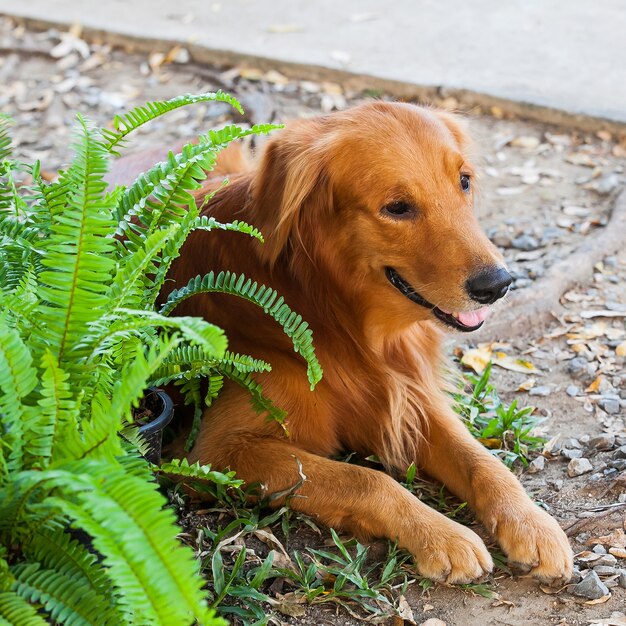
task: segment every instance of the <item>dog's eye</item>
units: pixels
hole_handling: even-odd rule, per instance
[[[470,176],[468,175],[463,174],[460,178],[460,182],[462,190],[467,193],[470,189]]]
[[[395,201],[385,205],[382,209],[382,213],[392,217],[399,218],[404,218],[408,217],[413,214],[414,210],[413,205],[405,201]]]

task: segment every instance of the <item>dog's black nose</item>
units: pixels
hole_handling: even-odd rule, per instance
[[[491,266],[482,269],[467,280],[466,285],[466,290],[472,299],[482,304],[491,304],[505,295],[512,281],[512,277],[503,267],[495,266]]]

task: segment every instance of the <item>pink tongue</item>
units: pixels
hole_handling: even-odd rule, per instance
[[[459,322],[466,326],[471,327],[476,326],[485,320],[489,314],[490,310],[489,307],[484,307],[478,310],[463,312],[456,313],[455,316]]]

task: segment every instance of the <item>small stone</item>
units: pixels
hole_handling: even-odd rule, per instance
[[[609,550],[610,555],[616,557],[616,561],[618,557],[619,558],[622,559],[626,559],[626,548],[615,547],[611,547]]]
[[[612,468],[618,471],[622,471],[626,469],[626,459],[615,459],[617,460],[613,460],[610,464]]]
[[[569,584],[575,584],[581,581],[582,580],[582,576],[579,568],[575,567],[573,569],[572,576],[569,582]]]
[[[605,555],[607,552],[606,548],[601,544],[597,544],[593,546],[592,551],[597,554],[600,554]]]
[[[615,414],[619,413],[620,409],[620,401],[618,396],[608,396],[599,399],[598,404],[606,413],[611,414]]]
[[[568,459],[577,459],[582,458],[583,454],[582,450],[575,449],[569,448],[563,448],[560,455]]]
[[[626,459],[626,445],[622,445],[614,451],[613,456],[616,459]]]
[[[566,388],[566,392],[568,396],[573,397],[578,396],[580,393],[580,389],[578,386],[574,385],[568,385]]]
[[[611,576],[616,574],[616,568],[612,566],[602,565],[594,565],[593,570],[596,573],[600,576]]]
[[[502,248],[510,248],[512,245],[512,240],[511,236],[505,233],[498,233],[493,236],[492,240],[495,245]]]
[[[548,486],[558,492],[559,491],[563,488],[564,484],[564,480],[562,479],[555,479],[551,480],[547,481]]]
[[[618,497],[618,502],[622,503],[626,503],[626,493],[620,493]]]
[[[564,439],[563,438],[562,443],[564,448],[577,449],[582,449],[582,445],[578,439],[571,437],[569,437]]]
[[[617,558],[613,555],[604,553],[598,560],[594,562],[594,566],[606,566],[615,567],[617,562]]]
[[[528,473],[534,474],[544,470],[545,466],[545,457],[539,456],[529,464],[528,469]]]
[[[543,386],[539,386],[531,388],[528,393],[532,396],[540,396],[544,397],[549,396],[552,392],[552,387],[545,385]]]
[[[597,450],[609,450],[613,448],[615,444],[615,434],[603,434],[592,438],[589,440],[588,447]]]
[[[592,570],[583,580],[574,586],[571,590],[572,593],[578,596],[593,600],[601,598],[609,593],[609,591],[605,584],[600,580],[597,573]]]
[[[512,240],[511,244],[513,248],[520,250],[527,251],[537,250],[540,246],[539,241],[534,237],[530,235],[526,234],[522,234]]]
[[[584,458],[573,458],[569,463],[567,469],[567,473],[569,477],[574,477],[579,476],[592,471],[593,467],[591,463],[588,459],[583,457]]]
[[[619,571],[619,575],[618,582],[619,586],[623,588],[626,588],[626,569],[621,569],[617,571]]]
[[[573,378],[577,379],[581,379],[586,377],[590,375],[590,368],[588,363],[586,359],[582,357],[576,357],[570,360],[567,365],[567,371]]]

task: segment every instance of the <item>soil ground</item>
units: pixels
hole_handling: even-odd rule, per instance
[[[517,471],[530,494],[549,509],[571,536],[576,554],[600,543],[615,553],[614,574],[602,574],[611,591],[594,604],[570,593],[571,586],[557,591],[501,572],[490,582],[496,595],[490,599],[455,588],[437,586],[425,591],[417,584],[410,586],[405,596],[413,615],[403,623],[423,623],[434,617],[449,625],[521,624],[625,624],[626,591],[618,585],[618,571],[626,567],[624,536],[626,503],[626,473],[619,448],[625,444],[626,374],[624,370],[626,303],[626,246],[595,263],[590,280],[561,295],[562,310],[544,332],[529,319],[521,335],[498,337],[500,344],[473,345],[471,336],[452,336],[449,353],[465,360],[498,353],[503,367],[494,367],[492,379],[504,400],[536,405],[548,443],[544,452],[545,468],[535,473]],[[69,160],[70,131],[77,111],[103,126],[116,115],[144,102],[223,88],[241,99],[247,111],[243,123],[282,121],[339,109],[372,97],[387,97],[381,93],[350,93],[339,84],[289,80],[276,72],[263,72],[253,67],[219,68],[190,64],[180,49],[168,54],[138,55],[95,42],[87,44],[76,36],[53,31],[31,33],[0,17],[0,110],[13,116],[16,154],[26,160],[41,159],[43,170],[53,172]],[[606,226],[625,178],[626,144],[608,133],[588,135],[508,118],[506,112],[494,107],[490,111],[465,110],[476,141],[476,152],[481,168],[479,215],[490,238],[501,247],[515,278],[515,290],[540,290],[545,272]],[[224,105],[199,105],[179,110],[139,131],[127,151],[172,145],[235,119]],[[361,622],[342,608],[321,605],[294,619],[276,613],[275,623],[348,625]],[[288,548],[325,544],[329,534],[320,537],[303,527],[290,536]],[[591,462],[591,471],[570,478],[566,468],[578,451]],[[607,434],[606,450],[597,450],[588,439]],[[461,104],[449,98],[433,103],[448,109],[463,109]],[[520,357],[535,367],[511,371]],[[582,570],[592,567],[585,553],[577,562]],[[389,624],[403,622],[394,617]]]

